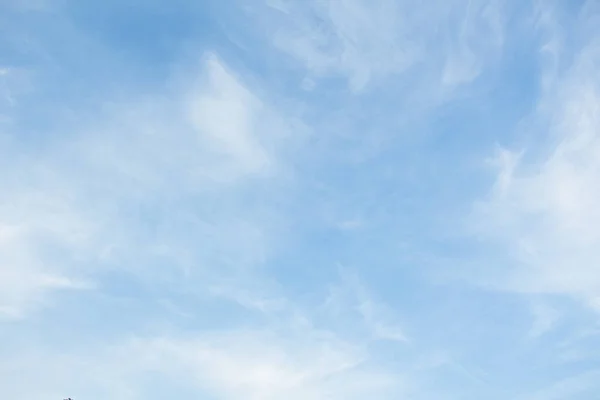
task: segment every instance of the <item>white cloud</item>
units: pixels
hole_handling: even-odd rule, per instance
[[[342,317],[352,308],[360,317],[370,337],[376,340],[388,340],[400,342],[407,342],[408,340],[399,323],[398,318],[390,307],[383,302],[376,299],[361,282],[357,275],[348,271],[340,270],[342,281],[339,285],[332,285],[329,296],[325,305],[326,309],[330,312],[334,319]]]
[[[253,290],[249,289],[252,285],[251,281],[256,280],[256,278],[247,277],[242,280],[238,278],[237,280],[243,282],[243,286],[238,282],[211,286],[208,290],[212,295],[234,302],[247,309],[258,311],[264,313],[271,313],[285,310],[289,305],[287,300],[283,297],[272,294],[272,290],[267,289],[264,284],[259,286]]]
[[[197,378],[223,398],[232,399],[325,399],[360,398],[370,392],[375,393],[395,386],[392,376],[362,368],[365,360],[361,349],[342,342],[335,338],[308,332],[303,338],[290,339],[287,334],[285,338],[275,337],[271,334],[237,333],[231,337],[222,336],[208,343],[196,342],[191,345],[175,346],[174,350],[178,357],[182,357]]]
[[[10,122],[10,116],[11,112],[18,103],[19,98],[27,93],[31,90],[30,85],[30,72],[21,68],[17,68],[6,65],[4,66],[0,66],[0,122]]]
[[[504,28],[503,3],[498,1],[469,1],[464,4],[458,3],[456,7],[464,13],[460,15],[457,32],[451,38],[447,50],[447,59],[442,74],[442,83],[452,86],[470,82],[477,78],[481,72],[488,58],[493,57],[503,44],[504,40]]]
[[[412,66],[425,63],[426,70],[435,72],[439,64],[445,65],[440,78],[444,84],[455,85],[471,81],[478,76],[485,61],[481,58],[487,58],[502,45],[503,37],[500,3],[495,1],[469,1],[435,2],[424,5],[406,1],[382,0],[373,1],[355,0],[330,0],[322,2],[310,2],[296,3],[279,1],[270,5],[281,13],[277,19],[284,21],[287,25],[275,30],[275,42],[277,46],[297,59],[315,76],[340,75],[347,77],[351,88],[355,91],[360,91],[370,82],[405,72]]]
[[[78,398],[100,399],[104,396],[121,399],[138,399],[155,389],[148,377],[159,375],[169,382],[175,392],[179,388],[188,388],[199,395],[211,395],[223,400],[253,399],[260,400],[295,399],[310,400],[361,399],[371,395],[380,398],[393,398],[412,389],[404,376],[376,366],[366,348],[358,343],[345,341],[332,332],[316,330],[309,325],[285,325],[279,328],[206,332],[189,337],[135,338],[113,346],[104,345],[58,354],[45,352],[41,349],[3,358],[0,362],[0,395],[8,398],[17,394],[24,400],[60,395]]]
[[[281,323],[289,324],[295,326],[313,325],[312,319],[318,319],[321,326],[338,332],[343,331],[348,331],[348,338],[361,341],[380,340],[403,342],[409,341],[400,325],[399,318],[391,307],[377,298],[362,282],[357,274],[341,268],[340,273],[340,282],[331,285],[324,303],[307,308],[295,303],[284,295],[284,288],[266,278],[258,275],[239,277],[234,280],[223,279],[220,285],[214,285],[208,289],[211,294],[220,298],[231,301],[250,311],[257,311]]]
[[[39,303],[43,294],[53,290],[76,289],[88,288],[90,284],[85,284],[76,271],[72,276],[65,264],[77,261],[85,249],[91,250],[90,238],[95,234],[95,224],[85,220],[70,210],[71,204],[67,193],[59,197],[54,190],[52,183],[49,178],[43,186],[34,186],[30,180],[24,179],[18,182],[5,181],[0,201],[0,306],[7,316],[20,316],[29,303]],[[59,257],[56,253],[66,252]]]
[[[180,267],[188,272],[211,266],[211,274],[224,274],[262,261],[267,247],[264,226],[237,206],[236,188],[243,180],[276,175],[276,147],[281,143],[284,127],[272,112],[245,88],[213,54],[204,59],[200,79],[179,90],[106,106],[75,131],[56,135],[56,140],[45,148],[42,156],[19,151],[19,137],[12,136],[11,145],[2,149],[5,157],[1,166],[4,178],[0,198],[0,294],[0,307],[8,314],[19,315],[31,305],[43,303],[44,295],[56,290],[81,288],[99,269],[116,268],[131,272],[142,269],[151,277],[153,273],[149,260],[133,256],[147,254],[169,259],[174,272]],[[188,203],[178,204],[179,199],[190,199],[203,193],[202,202],[193,207]],[[161,222],[157,230],[147,230],[148,217]],[[212,244],[203,248],[197,244],[208,240]],[[144,209],[152,211],[153,215],[143,216]],[[168,202],[179,205],[171,210]],[[255,210],[256,215],[265,217],[260,210]],[[261,143],[268,138],[269,146]]]
[[[441,242],[435,229],[450,216],[439,194],[449,193],[445,177],[463,171],[462,151],[472,155],[487,138],[473,138],[467,126],[479,107],[487,111],[521,86],[520,43],[491,75],[509,83],[492,82],[493,92],[425,118],[419,107],[429,110],[453,90],[478,79],[503,51],[507,9],[518,3],[495,0],[439,0],[423,3],[400,0],[269,0],[272,10],[239,4],[261,22],[260,28],[230,22],[239,15],[231,8],[197,6],[188,1],[169,11],[163,27],[155,29],[153,5],[132,15],[119,1],[90,8],[70,3],[52,13],[67,25],[94,33],[77,41],[91,47],[65,55],[50,48],[70,35],[51,34],[39,12],[27,22],[41,22],[34,32],[48,34],[43,53],[29,52],[23,59],[43,58],[41,92],[20,101],[26,85],[16,85],[17,68],[0,69],[0,81],[9,83],[6,112],[17,115],[0,150],[0,317],[23,318],[55,301],[56,309],[24,321],[1,321],[0,397],[33,400],[44,398],[104,399],[193,398],[276,400],[517,398],[526,372],[543,387],[544,375],[577,374],[544,363],[576,358],[588,344],[578,341],[547,355],[571,317],[549,306],[542,294],[533,305],[530,338],[515,348],[510,341],[523,330],[512,297],[436,285],[424,278],[438,251],[464,255],[476,250],[454,239]],[[564,77],[561,41],[552,37],[541,46],[549,65],[535,122],[551,128],[542,151],[501,149],[494,161],[499,173],[488,198],[476,209],[477,228],[510,256],[515,268],[502,270],[502,287],[529,293],[567,294],[593,305],[600,299],[597,201],[600,163],[597,45],[591,43]],[[154,86],[176,48],[196,45],[196,33],[218,48],[232,46],[222,38],[249,33],[224,53],[256,69],[256,80],[241,78],[213,53],[167,81]],[[309,147],[298,151],[293,122],[284,114],[288,105],[314,125]],[[584,393],[596,372],[537,393],[538,398]],[[320,301],[333,260],[339,257],[364,269],[356,274],[345,271]],[[133,36],[142,25],[148,34],[117,41],[112,22],[107,33],[105,21],[120,21]],[[195,11],[217,22],[219,35],[195,28]],[[110,80],[125,99],[101,102],[103,79]],[[273,35],[278,51],[263,43],[252,43],[259,28]],[[461,131],[465,146],[447,146],[446,133]],[[401,294],[377,292],[388,285],[376,279],[394,279]],[[87,82],[99,66],[111,65],[97,82]],[[50,80],[71,75],[78,78],[66,86]],[[391,306],[410,299],[420,301],[417,308]],[[461,158],[461,166],[445,169],[445,162]],[[52,110],[70,108],[66,121]],[[409,141],[396,138],[404,132],[414,134]],[[127,308],[113,297],[127,297]]]
[[[531,313],[533,317],[533,323],[529,331],[528,337],[537,338],[550,331],[555,327],[561,316],[561,313],[555,308],[541,302],[535,302],[531,308]]]
[[[507,247],[517,263],[517,267],[510,273],[508,286],[526,292],[565,294],[582,300],[597,308],[600,297],[600,214],[597,204],[600,194],[600,85],[598,43],[592,41],[580,51],[569,70],[543,96],[536,117],[544,134],[540,138],[544,144],[543,151],[515,152],[501,150],[498,159],[498,177],[490,198],[477,206],[476,214],[485,234],[493,236]]]
[[[258,140],[256,129],[262,106],[258,100],[233,78],[215,56],[209,56],[206,61],[206,76],[202,83],[199,92],[193,94],[189,102],[189,115],[194,127],[202,137],[206,139],[206,144],[212,147],[214,151],[223,153],[236,163],[241,173],[255,173],[269,167],[272,162],[271,157]]]

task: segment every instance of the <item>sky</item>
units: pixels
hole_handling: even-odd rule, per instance
[[[166,398],[212,400],[594,400],[600,392],[600,5],[596,0],[226,0],[0,0],[0,399],[157,400]]]

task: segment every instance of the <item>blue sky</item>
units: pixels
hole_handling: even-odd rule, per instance
[[[108,1],[12,0],[0,2],[0,398],[97,400],[104,399],[308,400],[399,399],[424,400],[592,400],[600,391],[600,64],[600,9],[596,1],[402,0]]]

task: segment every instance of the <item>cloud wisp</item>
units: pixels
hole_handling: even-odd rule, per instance
[[[23,1],[0,4],[0,345],[0,398],[146,399],[184,398],[272,400],[403,399],[427,400],[592,399],[598,388],[600,285],[600,216],[596,204],[600,198],[600,51],[596,2],[563,3],[474,0],[416,2],[403,0],[234,1],[226,7],[217,2],[109,0],[104,2]]]

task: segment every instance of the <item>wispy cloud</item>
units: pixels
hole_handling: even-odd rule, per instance
[[[402,383],[399,377],[380,371],[367,363],[363,350],[326,333],[306,331],[281,336],[270,332],[239,331],[234,333],[217,333],[191,339],[135,339],[130,342],[105,348],[98,353],[89,354],[89,358],[52,355],[48,358],[33,357],[26,360],[42,367],[37,372],[41,377],[54,361],[65,369],[54,370],[54,379],[36,379],[38,383],[30,392],[19,392],[26,398],[35,398],[35,394],[71,393],[75,396],[95,399],[102,395],[114,395],[118,398],[138,398],[153,390],[161,390],[159,386],[147,382],[147,378],[158,372],[167,376],[183,387],[192,387],[223,399],[278,399],[282,397],[296,399],[329,399],[362,398],[369,395],[399,394]],[[20,360],[9,360],[13,364],[12,371],[22,373],[27,367]],[[18,392],[19,388],[8,383],[6,394]],[[8,372],[9,365],[1,365],[2,370]],[[86,374],[77,373],[84,365]],[[178,394],[175,386],[172,393]]]
[[[376,340],[388,340],[402,342],[407,342],[408,340],[403,331],[398,320],[398,316],[383,302],[374,298],[360,280],[356,273],[351,272],[341,268],[341,284],[333,285],[328,296],[325,306],[334,316],[353,311],[362,321],[370,337]]]
[[[275,9],[282,24],[275,32],[276,45],[303,63],[312,76],[340,75],[348,80],[351,90],[360,91],[372,81],[381,83],[384,78],[403,73],[414,67],[428,69],[435,72],[444,84],[453,85],[471,81],[479,75],[485,57],[503,42],[502,11],[498,2],[488,1],[460,2],[434,2],[422,5],[405,1],[381,0],[370,2],[359,0],[343,0],[345,1],[303,2],[276,1],[268,3]],[[436,70],[440,62],[443,70]]]
[[[400,0],[357,0],[234,2],[123,2],[22,1],[0,5],[0,237],[0,397],[37,400],[41,398],[106,399],[210,398],[227,400],[328,399],[586,399],[597,389],[598,312],[600,304],[598,183],[600,179],[598,41],[594,2],[579,4],[482,0],[415,2]],[[494,168],[492,179],[481,166]]]
[[[536,338],[552,330],[556,325],[560,318],[560,312],[554,308],[546,304],[540,303],[533,303],[531,310],[533,317],[533,323],[529,332],[529,337]]]
[[[4,183],[2,207],[2,237],[4,273],[4,307],[11,309],[24,306],[29,298],[54,289],[75,287],[69,283],[73,276],[88,276],[98,271],[99,267],[82,269],[80,265],[119,264],[136,252],[170,252],[176,265],[180,264],[182,242],[169,243],[175,238],[162,236],[160,231],[149,237],[143,232],[148,223],[143,216],[123,215],[124,210],[143,207],[157,210],[153,217],[168,218],[172,223],[181,217],[196,238],[205,237],[214,249],[218,240],[227,240],[221,244],[229,247],[234,236],[244,235],[244,240],[236,244],[239,254],[232,256],[242,262],[260,262],[262,231],[248,222],[231,220],[231,227],[224,219],[211,221],[195,215],[184,216],[191,208],[180,203],[178,210],[155,203],[161,198],[178,204],[177,197],[190,197],[203,192],[208,199],[216,193],[234,191],[239,180],[267,173],[275,158],[259,142],[275,124],[270,125],[268,112],[224,67],[214,55],[209,55],[203,62],[200,82],[192,86],[174,97],[159,96],[113,106],[97,117],[106,119],[97,126],[81,127],[81,132],[48,148],[44,157],[34,160],[34,153],[4,166],[11,171]],[[187,262],[198,268],[204,262],[211,262],[209,250],[192,250]],[[232,235],[220,239],[216,235]],[[243,242],[253,240],[252,245]],[[227,208],[219,207],[220,213]]]
[[[597,45],[592,41],[581,48],[570,67],[541,101],[538,119],[542,129],[549,131],[542,151],[500,151],[497,158],[498,175],[491,198],[477,207],[487,231],[501,238],[519,265],[509,280],[511,286],[523,291],[567,294],[587,302],[595,307],[600,293],[600,276],[597,269],[600,254],[596,251],[599,235],[598,227],[599,217],[594,202],[600,194],[597,183],[599,177],[598,158],[598,108]]]

